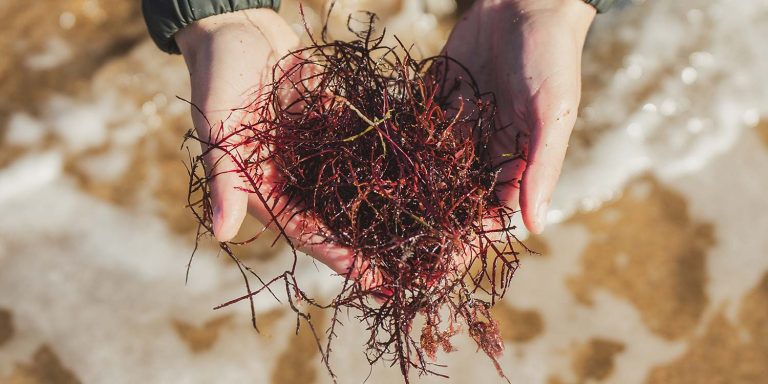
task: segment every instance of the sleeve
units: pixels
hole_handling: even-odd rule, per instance
[[[181,53],[174,39],[174,34],[190,23],[210,16],[252,8],[270,8],[277,11],[280,5],[280,0],[142,0],[142,10],[149,33],[153,40],[160,49],[166,52],[176,54]]]
[[[598,13],[603,13],[607,11],[613,4],[615,0],[583,0],[596,8]]]

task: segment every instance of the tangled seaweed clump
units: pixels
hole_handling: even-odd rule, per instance
[[[282,287],[289,298],[333,311],[325,345],[320,343],[321,330],[313,329],[325,363],[332,375],[330,352],[342,311],[350,310],[371,332],[365,353],[371,365],[382,359],[399,366],[407,383],[410,370],[443,376],[436,361],[438,350],[453,351],[451,337],[465,331],[491,359],[503,377],[497,358],[503,350],[498,327],[488,309],[503,296],[518,264],[519,241],[509,232],[513,210],[503,205],[495,195],[499,164],[493,165],[487,148],[497,127],[494,97],[480,93],[466,69],[449,57],[439,56],[416,61],[402,43],[393,48],[383,45],[384,34],[373,36],[374,14],[370,16],[354,41],[328,41],[324,32],[321,40],[285,56],[274,68],[274,82],[247,110],[257,121],[242,124],[227,136],[205,143],[229,156],[247,187],[265,206],[271,227],[288,243],[294,254],[294,265],[279,276],[264,280],[238,260],[236,248],[248,243],[221,243],[222,249],[239,265],[248,293],[221,306],[248,299],[253,313],[253,296]],[[322,224],[307,236],[317,243],[334,244],[353,251],[354,263],[337,296],[325,305],[302,292],[295,276],[297,249],[309,245],[288,234],[286,223],[298,215],[308,216]],[[212,233],[209,179],[201,169],[204,153],[192,159],[190,196],[202,194],[202,199],[190,198],[190,205],[204,232]],[[291,301],[290,306],[311,325],[311,319]],[[248,276],[258,278],[259,288],[254,287]],[[284,203],[270,204],[279,195]]]

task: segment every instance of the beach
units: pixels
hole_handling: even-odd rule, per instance
[[[768,51],[763,50],[768,32],[768,0],[623,1],[613,10],[596,18],[584,50],[582,103],[544,234],[529,236],[520,222],[518,236],[537,253],[524,254],[505,299],[494,308],[507,349],[499,361],[512,383],[768,383],[768,91]],[[312,335],[287,306],[267,294],[255,297],[259,334],[251,326],[250,307],[244,302],[217,310],[212,308],[246,292],[236,267],[211,239],[202,241],[192,261],[197,225],[186,207],[189,154],[181,142],[192,125],[187,102],[190,80],[182,57],[162,54],[147,36],[138,1],[61,0],[32,2],[10,1],[1,5],[0,63],[0,383],[331,383]],[[385,1],[338,1],[331,33],[343,38],[346,14],[361,9],[377,12],[386,30],[429,56],[439,53],[465,1]],[[385,363],[369,366],[362,351],[367,332],[350,312],[334,346],[330,362],[341,383],[390,383],[402,381],[400,370]],[[490,361],[467,337],[456,340],[458,351],[438,356],[448,378],[413,377],[417,383],[503,383]],[[280,274],[293,259],[286,244],[264,237],[249,247],[240,257],[263,277]],[[305,291],[321,298],[331,299],[343,281],[326,267],[303,256],[297,272]],[[324,1],[304,1],[308,25],[318,32],[324,13]],[[280,12],[298,32],[304,30],[296,1],[283,1]],[[331,314],[312,309],[313,319],[321,330]],[[246,227],[259,227],[251,218]]]

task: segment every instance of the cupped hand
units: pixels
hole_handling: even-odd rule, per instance
[[[580,71],[582,49],[589,26],[595,15],[595,9],[581,0],[478,0],[454,27],[443,53],[463,64],[473,76],[481,92],[493,92],[497,102],[497,126],[505,127],[491,138],[491,157],[495,165],[501,165],[497,194],[504,203],[514,209],[520,208],[526,226],[531,232],[540,233],[545,226],[547,209],[561,170],[570,135],[576,119],[581,90]],[[514,160],[516,154],[522,154],[523,158]]]
[[[243,124],[251,124],[259,119],[249,111],[259,108],[240,108],[251,105],[272,84],[273,68],[276,62],[299,45],[299,38],[280,16],[268,9],[253,9],[208,17],[187,26],[176,35],[175,39],[181,50],[190,72],[192,96],[192,117],[198,136],[203,144],[204,162],[210,181],[214,235],[218,241],[228,241],[236,236],[248,211],[262,222],[274,228],[277,222],[294,246],[324,263],[339,274],[349,273],[354,258],[351,250],[323,241],[319,236],[321,224],[306,215],[292,215],[299,207],[287,206],[287,199],[270,193],[279,175],[275,172],[265,172],[259,187],[261,194],[243,191],[254,188],[239,170],[237,159],[247,157],[237,154],[231,154],[219,149],[211,149],[204,143],[222,143],[223,148],[227,147],[227,138]],[[259,196],[268,196],[272,212],[283,212],[275,218]],[[234,141],[242,139],[233,136]]]

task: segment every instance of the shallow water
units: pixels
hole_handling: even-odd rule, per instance
[[[762,48],[768,32],[768,1],[634,1],[596,20],[584,56],[584,94],[579,118],[546,232],[527,241],[543,254],[526,256],[504,303],[497,308],[508,350],[500,362],[514,383],[614,382],[619,383],[768,382],[768,215],[768,81],[768,54]],[[24,2],[16,0],[0,4],[0,51],[11,53],[0,58],[0,346],[0,382],[222,382],[329,383],[307,329],[294,336],[295,316],[265,295],[257,303],[263,333],[250,329],[247,304],[213,312],[213,306],[244,292],[235,266],[208,244],[195,257],[188,284],[184,284],[186,266],[193,247],[195,226],[184,207],[187,181],[178,145],[190,125],[187,106],[174,96],[188,96],[187,75],[181,58],[160,54],[146,38],[137,3],[90,0]],[[449,30],[456,7],[452,1],[431,0],[422,2],[339,1],[339,10],[370,9],[380,14],[389,31],[410,40],[416,36],[424,54],[437,53]],[[341,382],[397,382],[399,370],[381,365],[369,368],[360,350],[365,335],[351,318],[335,347],[333,364]],[[501,382],[490,363],[465,340],[457,352],[443,357],[449,381],[425,377],[418,382]],[[284,246],[272,249],[265,240],[250,249],[246,260],[265,275],[280,271],[290,259]],[[301,278],[306,290],[328,297],[339,285],[324,267],[303,259]],[[316,23],[323,12],[320,1],[307,1],[309,22]],[[284,1],[282,13],[299,29],[295,2]],[[321,324],[328,314],[318,313],[314,316]]]

